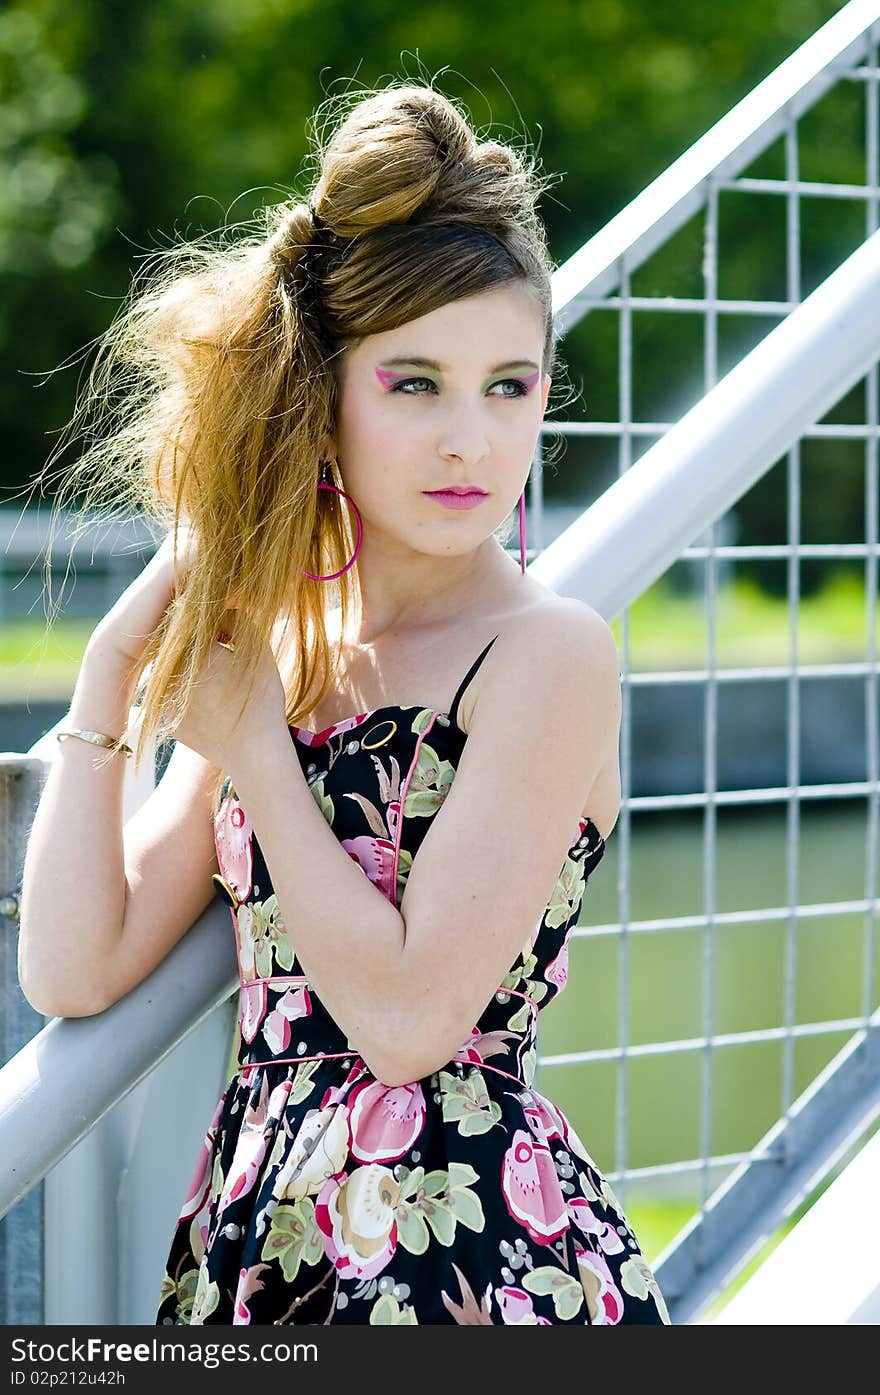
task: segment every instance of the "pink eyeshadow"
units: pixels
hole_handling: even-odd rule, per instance
[[[395,374],[377,367],[375,371],[377,377],[384,388],[391,388],[406,375],[400,374]]]

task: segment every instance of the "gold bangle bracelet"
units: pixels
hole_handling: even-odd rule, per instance
[[[119,751],[124,752],[127,758],[133,755],[132,749],[124,742],[108,735],[87,729],[72,729],[56,732],[56,738],[59,742],[68,737],[77,737],[87,741],[94,745],[110,749],[115,752]]]

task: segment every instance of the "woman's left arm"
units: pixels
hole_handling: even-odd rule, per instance
[[[232,775],[234,788],[249,818],[267,865],[285,931],[289,934],[311,987],[378,1080],[387,1059],[388,1021],[394,1017],[388,986],[398,981],[406,930],[400,913],[343,848],[319,808],[304,775],[287,727],[268,741],[242,755],[237,771]]]
[[[592,785],[618,738],[620,702],[617,650],[609,627],[591,607],[562,599],[507,631],[495,662],[487,665],[458,772],[413,862],[399,911],[347,854],[314,801],[286,727],[241,755],[232,782],[251,822],[268,867],[282,916],[310,984],[376,1078],[390,1085],[421,1078],[450,1058],[465,1040],[547,904]]]

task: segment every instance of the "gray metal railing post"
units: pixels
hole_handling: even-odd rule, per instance
[[[17,963],[18,888],[29,831],[44,780],[44,763],[36,758],[22,758],[9,779],[0,779],[0,942],[3,1060],[13,1059],[42,1028],[46,1020],[33,1009],[20,992]],[[43,1323],[44,1195],[42,1184],[26,1193],[21,1205],[0,1218],[0,1298],[2,1318],[7,1325]]]

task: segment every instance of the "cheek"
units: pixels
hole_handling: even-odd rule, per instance
[[[380,439],[376,446],[361,440],[356,456],[349,458],[344,469],[344,485],[364,517],[376,522],[388,519],[392,513],[399,513],[407,504],[407,496],[412,494],[413,471],[388,459],[387,443]]]
[[[337,441],[341,459],[360,475],[375,462],[380,462],[390,454],[402,452],[399,423],[384,396],[360,398],[354,392],[345,395],[339,409],[337,425]]]
[[[336,439],[345,487],[355,496],[356,501],[374,514],[381,511],[389,498],[400,498],[417,486],[419,460],[424,458],[424,450],[420,452],[409,437],[405,441],[396,422],[380,408],[371,404],[370,410],[358,411],[351,407],[339,416]]]

